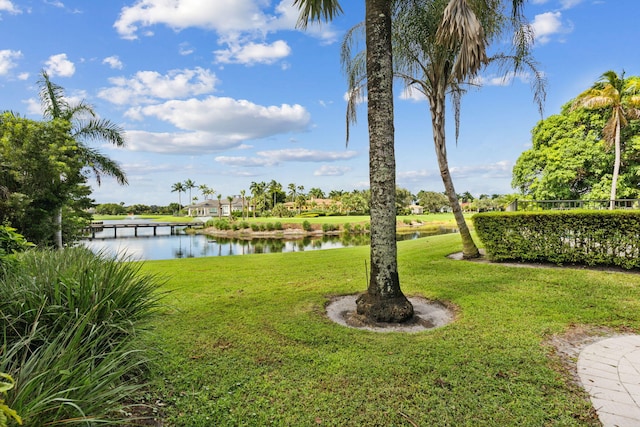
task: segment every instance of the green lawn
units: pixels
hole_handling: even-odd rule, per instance
[[[151,373],[154,384],[149,399],[162,401],[166,425],[177,426],[534,426],[570,426],[599,425],[585,393],[576,386],[546,341],[576,325],[594,325],[635,332],[640,328],[640,275],[585,270],[521,268],[450,260],[445,255],[461,250],[459,235],[445,235],[398,243],[400,277],[404,293],[443,301],[457,308],[456,321],[443,328],[414,334],[376,333],[343,327],[326,319],[324,307],[331,296],[358,293],[366,288],[365,265],[368,261],[368,247],[294,253],[202,258],[146,262],[144,269],[167,278],[171,293],[157,322],[151,344],[162,351]]]

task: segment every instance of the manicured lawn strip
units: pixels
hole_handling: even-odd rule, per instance
[[[489,426],[598,425],[585,393],[573,383],[544,341],[576,324],[608,326],[612,328],[637,331],[640,326],[640,275],[563,269],[520,268],[450,260],[444,256],[460,250],[459,235],[445,235],[399,243],[399,269],[403,290],[409,295],[421,295],[457,306],[457,321],[443,328],[416,334],[383,334],[351,329],[334,324],[324,316],[324,307],[330,296],[362,292],[366,287],[365,264],[368,260],[368,247],[298,253],[203,258],[145,262],[144,270],[166,276],[171,293],[165,313],[156,321],[156,339],[151,344],[164,350],[152,373],[157,395],[165,404],[166,422],[174,426],[353,425],[408,426],[412,422],[421,426]]]
[[[250,223],[257,223],[280,222],[284,224],[301,224],[306,221],[312,224],[342,224],[349,223],[353,225],[367,223],[371,220],[369,216],[326,216],[311,218],[296,218],[260,217],[254,218],[250,216],[244,220]],[[397,217],[398,222],[401,223],[405,220],[412,221],[421,221],[426,225],[455,227],[455,222],[453,214],[443,214],[411,215]],[[187,216],[155,215],[136,215],[134,218],[140,220],[147,219],[159,222],[188,222],[194,218]],[[129,218],[127,215],[93,215],[93,221],[108,220],[123,220]],[[470,218],[473,214],[470,214],[466,217]],[[240,218],[235,221],[242,221]]]

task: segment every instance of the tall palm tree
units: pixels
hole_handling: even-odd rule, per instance
[[[98,150],[88,145],[89,141],[102,141],[110,143],[118,147],[123,147],[125,143],[124,129],[109,120],[98,118],[91,105],[83,101],[73,105],[69,104],[65,96],[64,89],[51,81],[47,72],[43,70],[38,83],[40,90],[39,95],[44,117],[49,120],[62,119],[71,123],[70,135],[78,144],[78,155],[84,165],[92,171],[99,186],[103,175],[114,177],[120,185],[128,184],[125,172],[118,163],[103,154]],[[60,250],[63,246],[62,235],[62,207],[56,214],[57,229],[56,234],[56,244]]]
[[[222,213],[222,206],[221,201],[222,195],[220,194],[219,193],[217,197],[218,201],[218,217],[220,220]]]
[[[263,211],[265,204],[265,193],[267,186],[266,182],[251,182],[250,186],[250,190],[252,193],[252,197],[254,206],[254,212],[253,210],[254,218],[256,215],[256,210],[260,209],[261,213]]]
[[[620,76],[615,72],[610,70],[604,73],[594,85],[579,95],[572,105],[572,109],[580,108],[591,109],[609,109],[612,115],[607,121],[603,130],[603,138],[609,146],[613,145],[615,154],[610,197],[610,209],[614,209],[617,190],[617,184],[621,162],[622,143],[621,138],[621,130],[628,125],[628,120],[635,119],[640,119],[640,77],[632,77],[625,79],[623,71]]]
[[[179,211],[183,210],[182,209],[181,198],[181,193],[186,191],[184,184],[181,182],[177,182],[172,185],[171,193],[172,192],[178,192],[179,202]]]
[[[229,218],[233,219],[232,210],[232,204],[234,197],[232,196],[227,196],[227,200],[229,204]]]
[[[393,79],[391,21],[391,0],[365,0],[366,60],[365,60],[367,80],[369,147],[370,159],[371,219],[370,274],[367,291],[357,299],[357,313],[372,321],[391,322],[403,322],[413,317],[413,307],[401,290],[397,262],[395,199],[396,175],[394,143],[393,102]],[[293,5],[298,5],[300,12],[299,23],[303,28],[309,21],[329,20],[342,11],[337,0],[295,0]]]
[[[276,181],[275,180],[271,180],[268,185],[268,190],[271,197],[270,198],[271,203],[272,201],[272,206],[270,207],[274,208],[277,203],[277,196],[282,190],[282,185]]]
[[[245,218],[245,200],[246,192],[244,189],[240,191],[241,200],[242,204],[242,219],[244,222]]]
[[[396,75],[403,79],[408,88],[414,88],[424,94],[428,101],[432,119],[433,139],[442,180],[459,229],[463,245],[463,256],[471,259],[480,255],[466,223],[454,186],[448,164],[445,133],[446,97],[451,95],[456,125],[456,140],[458,135],[460,111],[460,101],[465,85],[472,84],[479,71],[489,63],[496,62],[507,68],[511,65],[514,73],[526,66],[534,72],[535,98],[541,109],[544,96],[544,82],[529,54],[531,35],[522,15],[521,7],[525,0],[512,0],[512,16],[503,16],[502,0],[471,2],[467,0],[403,0],[395,3],[393,33],[394,70]],[[350,98],[347,112],[349,121],[355,120],[355,105],[362,91],[362,83],[367,77],[362,67],[363,53],[352,55],[351,50],[360,28],[355,26],[348,34],[343,45],[343,65],[348,76]],[[509,30],[514,30],[514,43],[512,52],[487,57],[486,50],[490,42]]]
[[[190,205],[193,204],[192,197],[192,189],[196,188],[197,186],[195,182],[190,179],[187,179],[184,183],[185,188],[189,191],[189,203]]]
[[[291,201],[295,203],[296,195],[297,191],[297,187],[295,183],[289,183],[287,187],[289,191],[289,194],[288,192]]]

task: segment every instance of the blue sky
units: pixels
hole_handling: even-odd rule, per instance
[[[339,60],[340,45],[344,32],[364,18],[364,1],[342,0],[344,14],[331,23],[301,31],[294,28],[298,13],[289,0],[0,0],[0,110],[11,110],[29,118],[41,119],[36,83],[41,69],[47,70],[52,81],[64,87],[69,98],[91,102],[98,114],[121,125],[126,130],[127,148],[100,146],[101,151],[119,162],[129,177],[129,186],[123,187],[106,178],[98,188],[92,180],[96,202],[167,204],[178,200],[170,186],[187,179],[209,186],[225,198],[248,189],[251,182],[276,180],[286,188],[289,183],[330,191],[368,188],[368,145],[365,107],[359,109],[360,120],[352,130],[349,145],[345,145],[345,80]],[[524,10],[535,31],[534,55],[547,79],[546,116],[559,112],[561,105],[586,89],[606,70],[626,71],[627,75],[640,75],[640,56],[637,51],[639,0],[530,0]],[[511,193],[511,170],[518,156],[530,146],[530,131],[540,118],[526,74],[505,81],[488,71],[481,76],[482,88],[472,90],[463,98],[460,137],[456,145],[453,135],[453,116],[448,116],[448,146],[449,162],[457,193]],[[433,146],[428,103],[402,95],[403,87],[397,85],[395,107],[397,184],[416,193],[421,190],[443,191]]]

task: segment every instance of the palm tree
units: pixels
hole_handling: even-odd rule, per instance
[[[631,119],[640,119],[640,77],[624,78],[624,72],[619,75],[611,70],[604,73],[594,85],[579,95],[572,105],[572,109],[580,108],[591,109],[607,109],[611,110],[611,116],[606,123],[603,132],[603,138],[609,146],[613,145],[615,155],[610,197],[610,209],[614,209],[621,161],[621,153],[622,149],[621,132]]]
[[[372,321],[391,322],[403,322],[413,317],[413,306],[401,291],[397,263],[395,200],[395,170],[393,107],[393,75],[392,56],[391,11],[392,0],[365,0],[366,56],[365,64],[367,77],[370,181],[371,195],[371,227],[370,274],[367,291],[357,299],[357,313]],[[299,25],[303,27],[310,21],[328,20],[342,11],[337,0],[295,0],[293,5],[298,5],[300,10]]]
[[[323,199],[325,198],[325,194],[324,193],[320,188],[314,187],[309,190],[308,195],[313,197],[317,199]]]
[[[221,202],[222,195],[220,194],[219,193],[217,197],[218,199],[218,217],[220,220],[222,212],[221,207],[222,207]]]
[[[281,191],[282,193],[282,185],[276,181],[272,179],[268,185],[268,189],[269,193],[271,196],[270,198],[272,202],[272,208],[276,207],[277,201],[277,196]]]
[[[240,191],[241,200],[242,204],[242,219],[244,222],[245,218],[245,200],[246,192],[244,189]]]
[[[189,203],[190,205],[193,204],[191,193],[192,189],[197,187],[195,182],[190,179],[187,179],[184,183],[185,188],[189,191]]]
[[[229,218],[233,219],[232,212],[232,204],[234,197],[232,196],[227,196],[227,198],[229,205]]]
[[[289,191],[289,194],[288,192],[291,201],[295,203],[296,195],[297,191],[297,187],[295,183],[289,183],[287,187]]]
[[[252,193],[253,204],[254,209],[253,213],[255,219],[256,211],[259,207],[261,212],[263,211],[265,203],[265,192],[268,185],[264,182],[251,182],[250,186],[250,190]]]
[[[214,194],[215,194],[215,190],[209,187],[205,184],[202,184],[198,186],[198,188],[203,196],[205,201]]]
[[[177,182],[172,185],[171,193],[172,192],[178,192],[179,202],[179,211],[183,210],[182,209],[181,200],[181,193],[186,191],[184,184],[181,182]]]
[[[91,105],[82,101],[74,105],[69,104],[65,97],[64,89],[51,81],[47,72],[42,70],[38,83],[40,87],[39,95],[44,117],[49,120],[62,119],[71,123],[71,136],[76,142],[78,146],[78,155],[82,163],[93,172],[98,185],[100,185],[102,175],[113,176],[120,185],[128,184],[125,173],[119,164],[86,143],[90,141],[102,141],[110,143],[118,147],[123,147],[125,143],[124,129],[109,120],[98,118]],[[56,236],[56,244],[58,248],[63,249],[62,232],[62,207],[59,207],[56,216],[57,227]]]
[[[472,84],[478,72],[490,62],[497,62],[504,67],[512,64],[514,73],[525,66],[534,71],[535,98],[541,110],[544,97],[544,83],[529,54],[531,35],[521,13],[522,0],[512,0],[512,16],[504,16],[499,0],[488,2],[470,2],[466,0],[403,0],[396,3],[394,11],[393,48],[395,75],[403,79],[408,88],[414,88],[423,93],[429,102],[433,131],[433,138],[442,180],[459,229],[463,245],[463,257],[468,258],[478,257],[479,253],[467,225],[452,181],[447,158],[445,132],[446,96],[451,94],[458,138],[460,103],[464,85]],[[355,27],[348,35],[343,46],[343,63],[349,79],[349,99],[348,119],[355,120],[355,105],[360,95],[362,82],[367,77],[361,65],[363,61],[361,53],[352,57],[351,48],[359,27]],[[490,42],[502,35],[509,29],[515,31],[513,52],[506,54],[501,53],[489,58],[486,54],[486,49]]]

